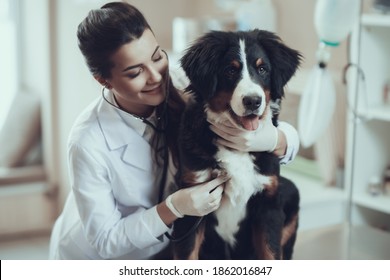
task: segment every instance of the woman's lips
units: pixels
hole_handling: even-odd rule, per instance
[[[151,93],[155,92],[160,91],[161,87],[161,84],[151,89],[141,91],[144,93]]]

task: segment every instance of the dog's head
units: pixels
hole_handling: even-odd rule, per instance
[[[284,95],[284,87],[299,66],[301,55],[296,51],[283,44],[280,38],[273,33],[256,29],[248,32],[232,32],[212,31],[199,38],[186,52],[181,60],[181,64],[190,82],[188,90],[194,93],[196,99],[204,104],[208,113],[217,116],[230,116],[238,126],[248,130],[255,130],[259,125],[259,121],[266,116],[271,103],[277,104]]]

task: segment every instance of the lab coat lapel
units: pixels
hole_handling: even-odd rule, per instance
[[[102,100],[101,105],[99,108],[98,119],[109,150],[113,151],[124,147],[124,151],[122,155],[122,161],[133,166],[146,170],[150,170],[152,167],[151,154],[151,146],[142,136],[139,131],[137,131],[126,123],[120,115],[115,107]]]
[[[138,138],[134,137],[128,144],[123,154],[122,160],[128,164],[138,167],[145,170],[151,170],[153,166],[152,161],[152,150],[150,145],[143,138],[138,135]]]

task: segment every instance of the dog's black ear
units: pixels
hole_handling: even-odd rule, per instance
[[[217,73],[220,59],[224,54],[227,46],[225,33],[218,31],[212,31],[207,33],[195,41],[186,51],[180,62],[187,76],[191,82],[188,90],[192,91],[204,100],[206,100],[214,95],[217,87]]]
[[[271,73],[271,95],[276,99],[282,98],[284,95],[284,87],[286,84],[295,73],[301,62],[302,56],[299,52],[286,46],[278,36],[271,32],[266,31],[262,30],[254,30],[257,36],[257,40],[262,47],[266,50],[268,56],[271,61],[272,68]]]

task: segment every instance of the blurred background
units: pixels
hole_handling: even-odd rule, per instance
[[[98,8],[108,1],[90,0],[0,0],[0,86],[0,259],[46,259],[51,228],[61,210],[69,189],[66,148],[67,138],[72,125],[79,113],[100,94],[100,87],[90,74],[77,46],[76,29],[90,9]],[[301,193],[301,217],[295,259],[390,259],[390,102],[388,97],[390,77],[390,26],[389,1],[363,0],[360,17],[353,26],[352,34],[331,50],[331,57],[327,66],[335,88],[335,107],[330,122],[320,136],[310,145],[301,147],[299,155],[294,162],[282,168],[282,173],[297,183]],[[128,0],[142,11],[148,20],[160,44],[170,55],[172,71],[179,71],[177,63],[183,51],[194,39],[210,29],[231,30],[254,28],[266,29],[277,33],[287,45],[300,51],[304,57],[302,66],[286,87],[286,97],[283,102],[281,117],[298,128],[300,101],[311,76],[311,71],[318,62],[317,54],[319,39],[314,23],[316,0],[163,0]]]

